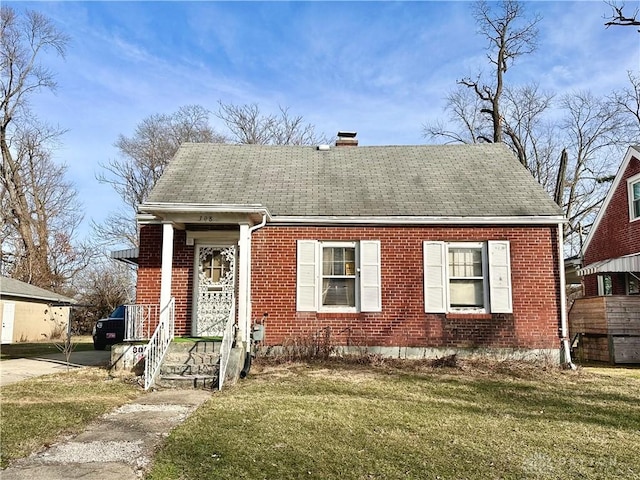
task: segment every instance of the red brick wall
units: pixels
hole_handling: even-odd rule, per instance
[[[484,227],[455,226],[450,228],[434,227],[289,227],[268,226],[254,232],[252,252],[252,309],[256,318],[267,312],[266,344],[273,346],[329,326],[335,343],[359,345],[447,347],[489,347],[558,348],[560,323],[557,227],[541,226],[515,228],[506,226]],[[514,314],[475,315],[424,314],[423,285],[423,248],[421,243],[426,240],[466,241],[510,240]],[[349,241],[381,240],[382,312],[346,314],[296,312],[296,243],[298,239]]]
[[[186,246],[186,231],[174,230],[174,247],[171,295],[175,297],[176,307],[175,313],[176,335],[191,335],[191,321],[193,277],[194,246]],[[137,290],[136,304],[159,304],[160,298],[162,239],[162,225],[142,225],[140,231],[140,243],[138,263]]]
[[[162,240],[162,225],[142,225],[140,228],[137,280],[136,303],[141,304],[159,304],[160,298],[161,268]]]
[[[629,222],[629,204],[627,188],[627,179],[640,173],[640,159],[632,156],[623,174],[618,186],[613,195],[584,254],[584,264],[588,265],[594,262],[610,258],[614,258],[640,251],[640,220]],[[585,296],[597,295],[597,282],[596,275],[591,275],[585,278]],[[624,294],[624,286],[622,286],[622,294]]]

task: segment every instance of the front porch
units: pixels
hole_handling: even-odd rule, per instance
[[[145,390],[155,386],[190,386],[196,388],[217,388],[221,390],[226,380],[234,381],[239,377],[245,355],[246,349],[243,343],[237,343],[237,330],[234,295],[230,299],[232,307],[227,310],[220,336],[216,338],[192,338],[176,337],[175,318],[175,298],[171,298],[166,306],[144,304],[125,305],[125,342],[112,346],[111,359],[112,370],[118,372],[132,372],[143,377]]]
[[[163,363],[174,337],[220,337],[220,389],[226,377],[225,371],[232,351],[248,352],[251,339],[251,250],[252,232],[266,224],[268,213],[264,208],[255,205],[239,206],[220,206],[157,204],[141,205],[137,219],[140,226],[140,248],[111,256],[120,260],[130,260],[138,266],[136,305],[127,305],[125,341],[130,342],[149,341],[145,347],[132,347],[132,354],[144,358],[145,372],[145,388],[152,387],[163,368]]]

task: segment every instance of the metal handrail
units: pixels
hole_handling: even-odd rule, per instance
[[[131,341],[147,339],[151,338],[151,324],[158,322],[158,317],[159,305],[155,304],[132,304],[130,305],[125,305],[125,341]]]
[[[169,347],[174,337],[175,309],[175,299],[172,297],[166,306],[160,312],[160,319],[155,331],[148,343],[145,350],[145,356],[144,389],[147,390],[154,384]]]
[[[221,346],[220,355],[220,360],[219,379],[218,386],[219,390],[222,390],[225,378],[230,355],[235,335],[235,331],[234,327],[235,323],[235,301],[231,301],[232,306],[226,323]]]

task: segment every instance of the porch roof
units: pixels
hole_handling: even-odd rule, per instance
[[[200,206],[243,205],[260,206],[268,210],[271,218],[350,217],[385,217],[532,218],[549,218],[556,222],[562,219],[562,211],[504,144],[413,146],[380,146],[319,148],[312,146],[285,146],[206,144],[182,144],[140,211],[152,211],[144,205]]]
[[[640,272],[640,252],[620,257],[595,262],[582,268],[577,271],[578,275],[583,276],[599,273],[633,272]]]

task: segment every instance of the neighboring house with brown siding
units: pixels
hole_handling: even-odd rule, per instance
[[[342,134],[334,146],[278,146],[206,144],[183,144],[145,203],[139,206],[140,240],[138,258],[137,303],[166,305],[175,298],[175,334],[199,336],[220,335],[231,311],[236,314],[239,344],[247,345],[254,322],[268,312],[263,345],[278,346],[318,335],[329,336],[333,345],[396,356],[419,357],[480,352],[534,358],[558,358],[566,326],[563,271],[561,267],[563,213],[505,145],[389,146],[358,147],[353,134]]]
[[[0,312],[2,324],[1,340],[2,344],[48,340],[52,338],[57,338],[61,334],[66,333],[70,311],[70,305],[75,304],[75,300],[15,279],[0,276]]]
[[[583,278],[585,298],[578,300],[571,309],[571,332],[584,360],[602,360],[620,363],[640,362],[640,146],[630,146],[626,153],[609,191],[585,241],[583,249],[583,267],[578,272]]]

